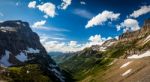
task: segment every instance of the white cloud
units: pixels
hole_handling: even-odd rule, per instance
[[[82,5],[86,5],[87,4],[83,1],[80,1],[81,6]]]
[[[60,8],[64,10],[67,9],[68,6],[71,5],[72,0],[62,0],[62,2],[60,6]]]
[[[120,36],[115,36],[115,40],[116,38],[118,41],[119,37]]]
[[[35,8],[36,6],[36,1],[31,1],[30,3],[29,1],[28,7],[31,8]],[[17,4],[16,3],[16,5],[17,5]]]
[[[42,26],[45,25],[46,21],[47,20],[43,20],[35,22],[32,26],[33,28],[42,29],[46,29]]]
[[[52,39],[50,38],[54,36],[49,36],[43,35],[45,36],[40,35],[40,40],[41,42],[48,52],[58,51],[59,52],[74,52],[79,51],[87,47],[91,47],[93,45],[102,45],[100,44],[105,43],[103,42],[109,39],[113,39],[110,37],[106,38],[102,38],[101,35],[98,35],[90,36],[88,40],[90,41],[83,43],[79,43],[76,41],[72,41],[66,42],[62,40],[58,40]]]
[[[57,41],[48,41],[42,45],[46,48],[46,50],[49,52],[57,51],[60,52],[73,52],[82,50],[80,46],[80,45],[77,44],[71,41],[69,43],[65,42]]]
[[[91,19],[94,15],[88,11],[83,9],[75,9],[73,12],[73,14],[77,15],[81,17],[88,18],[86,19]]]
[[[45,36],[40,36],[40,40],[41,42],[48,52],[56,51],[63,52],[74,52],[79,51],[87,47],[91,47],[93,45],[100,45],[105,41],[103,40],[102,39],[100,35],[98,35],[90,36],[89,39],[89,41],[85,43],[81,43],[83,44],[76,42],[78,41],[72,41],[66,42],[58,40],[54,40],[54,38],[52,41],[51,37],[53,36],[47,36],[43,35]]]
[[[113,39],[110,37],[106,38],[104,37],[100,37],[102,36],[97,34],[93,36],[90,36],[88,40],[90,41],[84,44],[81,45],[83,45],[82,48],[82,49],[87,47],[91,47],[93,45],[102,45],[106,40]]]
[[[42,21],[38,21],[34,23],[31,27],[35,29],[39,29],[51,31],[64,32],[69,32],[71,31],[66,29],[55,27],[50,26],[50,27],[45,26],[46,22],[46,20],[40,20]]]
[[[39,10],[43,12],[48,16],[53,18],[56,14],[56,10],[55,12],[56,6],[52,3],[45,3],[42,5],[40,5],[36,6],[40,9]]]
[[[121,25],[116,25],[116,27],[118,31],[122,29],[123,29],[124,32],[128,31],[127,30],[131,31],[135,31],[139,29],[140,29],[139,24],[137,20],[128,18],[129,19],[123,20],[125,21],[120,24]]]
[[[140,16],[145,14],[150,13],[150,5],[148,6],[141,6],[141,8],[137,10],[135,10],[131,15],[130,13],[130,17],[132,17],[136,18]]]
[[[39,34],[40,38],[40,40],[43,44],[44,43],[48,41],[55,41],[53,40],[61,41],[66,40],[65,36],[53,35],[48,35],[41,33],[43,34]]]
[[[77,41],[70,41],[69,44],[69,46],[76,46],[77,45]]]
[[[89,39],[90,41],[95,42],[101,42],[102,41],[101,36],[102,35],[96,35],[94,36],[90,36]]]
[[[67,40],[61,36],[62,37],[58,36],[52,36],[54,35],[50,36],[45,34],[41,34],[40,36],[40,40],[41,42],[48,52],[54,51],[63,52],[68,52],[77,51],[81,50],[81,48],[79,44],[77,44],[77,41],[64,42],[64,40]],[[55,39],[55,38],[59,38],[60,39]]]
[[[102,11],[104,12],[98,14],[98,15],[94,17],[90,20],[88,22],[86,26],[84,27],[88,28],[99,25],[101,25],[105,22],[109,20],[113,21],[114,20],[118,19],[120,15],[119,13],[113,13],[115,12],[104,10],[106,11]]]

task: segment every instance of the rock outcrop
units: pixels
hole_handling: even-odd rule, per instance
[[[65,82],[64,77],[59,68],[47,53],[45,49],[40,42],[39,37],[36,33],[32,31],[28,23],[27,22],[23,22],[19,20],[15,20],[17,21],[7,21],[0,23],[0,64],[7,67],[9,66],[13,66],[22,65],[26,63],[32,63],[39,64],[40,65],[42,70],[50,77],[52,77],[55,82]]]
[[[150,19],[147,19],[147,21],[146,19],[142,28],[136,31],[132,32],[127,31],[127,32],[119,36],[119,40],[125,41],[130,40],[131,40],[144,37],[150,34]]]

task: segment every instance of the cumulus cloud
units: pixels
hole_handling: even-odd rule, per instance
[[[42,21],[38,21],[34,23],[31,27],[35,29],[47,30],[50,31],[63,32],[70,32],[70,30],[64,29],[63,28],[50,26],[50,27],[45,26],[46,22],[46,20],[40,20]]]
[[[73,41],[74,42],[71,41],[67,43],[68,42],[56,41],[48,41],[43,44],[43,45],[46,49],[48,52],[54,52],[52,51],[63,52],[71,52],[80,51],[82,47],[79,45],[75,43],[77,42]]]
[[[42,29],[43,27],[44,24],[45,26],[46,20],[42,20],[40,21],[35,22],[32,26],[34,28]]]
[[[77,45],[77,41],[70,41],[69,44],[69,46],[76,46]]]
[[[73,14],[77,15],[84,18],[90,19],[95,15],[90,12],[84,9],[75,9],[73,12]]]
[[[52,36],[54,35],[50,36],[45,34],[40,34],[40,40],[41,42],[48,52],[58,51],[59,52],[73,52],[81,50],[81,48],[82,48],[80,44],[77,43],[77,41],[73,41],[65,42],[66,39],[61,36],[62,37],[58,36]]]
[[[99,25],[101,25],[105,22],[109,20],[113,21],[114,20],[118,19],[120,15],[119,13],[113,13],[115,12],[104,10],[106,11],[102,11],[104,12],[98,14],[98,15],[94,17],[90,20],[88,22],[86,26],[84,27],[88,28]]]
[[[60,8],[64,10],[67,9],[68,6],[71,5],[72,0],[62,0],[62,2],[60,6]]]
[[[148,6],[141,6],[140,9],[136,10],[131,14],[130,13],[130,17],[138,18],[140,16],[145,14],[150,13],[150,5]]]
[[[76,41],[71,41],[67,42],[53,39],[52,41],[51,37],[53,36],[47,36],[43,35],[45,36],[40,36],[40,40],[41,42],[48,52],[58,51],[59,52],[72,52],[79,51],[87,47],[91,47],[93,45],[103,45],[101,44],[105,42],[104,41],[111,39],[113,38],[110,37],[106,38],[100,36],[102,35],[97,35],[99,34],[92,36],[89,37],[88,42],[83,43],[79,43]]]
[[[115,36],[115,40],[116,38],[118,41],[119,37],[120,36]]]
[[[29,1],[28,7],[31,8],[35,8],[36,6],[36,1],[31,1],[30,3]],[[17,2],[17,4],[18,4],[18,3]]]
[[[104,37],[101,37],[101,35],[97,34],[93,36],[90,36],[88,40],[90,40],[84,44],[82,44],[82,48],[80,49],[83,49],[87,47],[91,47],[93,45],[101,45],[107,40],[109,40],[113,38],[111,37],[106,37],[108,38]]]
[[[121,30],[122,28],[125,33],[127,30],[130,31],[135,31],[139,29],[140,29],[138,21],[134,19],[128,18],[129,19],[125,19],[124,22],[123,21],[120,25],[116,25],[117,31]]]
[[[56,7],[53,3],[47,2],[49,3],[45,3],[41,5],[36,6],[40,9],[39,10],[43,12],[48,16],[53,18],[56,14],[56,10],[55,12]]]
[[[102,35],[96,35],[94,36],[90,36],[89,39],[90,41],[95,42],[101,42],[102,41],[101,36]]]

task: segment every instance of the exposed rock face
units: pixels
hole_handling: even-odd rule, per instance
[[[64,77],[63,77],[61,72],[57,65],[55,63],[47,53],[45,49],[41,44],[38,35],[34,32],[32,31],[28,23],[17,20],[18,21],[8,21],[0,23],[0,64],[5,65],[3,66],[20,65],[25,63],[25,62],[29,63],[33,63],[40,64],[42,68],[47,74],[53,78],[54,78],[54,81],[59,82],[59,81],[63,82],[64,81]]]
[[[126,40],[124,41],[129,40],[131,40],[144,37],[145,36],[150,34],[150,19],[146,19],[148,20],[145,20],[143,27],[139,30],[132,32],[127,32],[123,34],[120,36],[119,35],[119,40],[124,40],[122,41]]]

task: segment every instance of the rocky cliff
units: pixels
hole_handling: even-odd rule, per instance
[[[39,65],[41,70],[47,75],[52,78],[53,81],[58,82],[62,82],[66,81],[63,79],[65,79],[59,68],[47,53],[45,49],[41,44],[39,38],[39,37],[36,33],[32,31],[28,23],[27,22],[23,22],[19,20],[15,20],[17,21],[7,21],[0,23],[0,62],[1,66],[7,67],[11,66],[15,66],[29,64],[37,64]]]
[[[141,27],[142,28],[136,31],[132,32],[127,31],[127,32],[122,34],[122,35],[119,36],[119,40],[131,40],[144,37],[150,34],[150,19],[146,19],[148,20],[145,20],[144,25]]]

